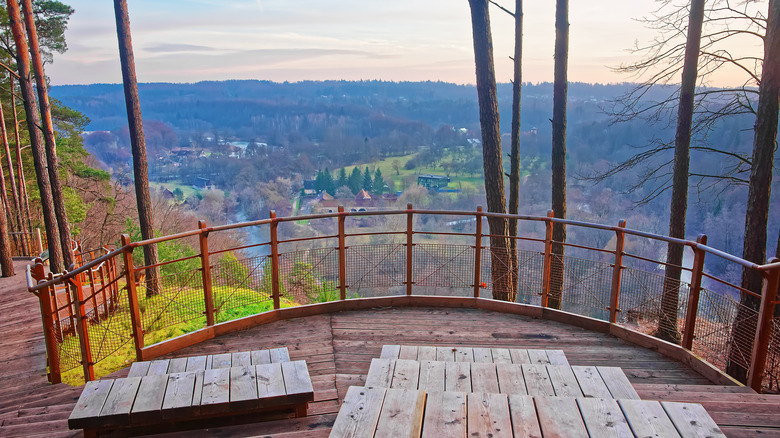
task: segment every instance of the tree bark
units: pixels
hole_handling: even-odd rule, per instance
[[[487,0],[469,0],[471,11],[476,71],[476,77],[479,105],[485,179],[486,200],[489,212],[506,213],[506,203],[504,185],[498,109],[491,34]],[[507,300],[514,295],[511,273],[512,266],[507,235],[507,221],[502,218],[489,218],[488,222],[491,236],[491,276],[493,284],[493,298],[499,300]]]
[[[62,248],[63,260],[66,269],[72,269],[74,260],[71,243],[71,236],[67,216],[62,188],[59,177],[59,167],[56,152],[56,142],[46,81],[32,6],[32,0],[23,0],[22,5],[29,43],[30,54],[36,82],[36,88],[41,117],[43,134],[46,150],[47,165],[55,211],[59,232],[59,242]],[[56,245],[56,242],[49,242],[49,246]]]
[[[141,111],[137,85],[128,10],[126,0],[114,0],[114,5],[122,73],[133,159],[136,198],[141,235],[144,240],[154,238],[152,206],[151,202],[148,177],[148,167]],[[160,288],[159,268],[147,269],[146,280],[147,296],[159,292]],[[146,266],[158,264],[158,253],[156,244],[143,246]]]
[[[672,193],[669,222],[669,236],[684,239],[685,233],[689,169],[689,155],[696,83],[698,75],[698,63],[704,14],[704,0],[692,0],[689,17],[681,87],[677,118]],[[662,293],[659,325],[655,335],[661,339],[675,343],[680,343],[680,336],[677,326],[681,269],[684,246],[678,244],[668,243],[664,284]]]
[[[759,264],[765,263],[766,257],[767,230],[775,148],[778,126],[778,95],[780,91],[780,3],[776,0],[770,0],[769,5],[761,81],[759,88],[759,99],[754,128],[754,144],[745,222],[745,229],[742,259]],[[751,316],[759,309],[760,299],[743,293],[740,300],[741,305],[736,318],[737,323],[733,332],[726,372],[739,381],[745,382],[747,377],[747,365],[751,356],[753,335],[756,329],[756,319]],[[762,276],[753,270],[743,269],[741,287],[759,294],[762,292]],[[744,336],[735,336],[738,332]]]
[[[516,0],[514,16],[515,26],[515,44],[513,60],[513,91],[512,120],[511,127],[512,131],[510,159],[510,180],[509,214],[518,214],[519,208],[520,162],[521,95],[522,91],[522,40],[523,18],[522,0]],[[508,224],[509,228],[511,259],[513,263],[512,276],[513,284],[518,285],[517,241],[518,225],[516,219],[511,219]]]
[[[42,135],[39,129],[40,123],[40,118],[35,105],[35,94],[33,90],[30,68],[29,49],[25,38],[19,5],[17,0],[7,0],[7,7],[11,29],[16,47],[16,56],[20,87],[26,114],[26,117],[37,180],[41,198],[41,204],[48,245],[50,271],[54,273],[63,272],[63,257],[59,233],[58,219],[55,213],[45,150]]]
[[[11,251],[6,215],[5,206],[2,206],[3,211],[0,211],[0,268],[2,271],[2,277],[10,277],[15,275]]]
[[[13,203],[13,209],[15,218],[17,231],[23,232],[23,225],[20,199],[18,191],[8,138],[2,104],[0,104],[0,131],[6,156],[6,160],[9,176],[9,183],[11,188]],[[19,243],[18,247],[24,255],[28,254],[28,251],[24,234],[18,234],[19,238],[14,237],[14,241]],[[9,218],[11,216],[9,211]]]
[[[11,98],[11,104],[14,127],[15,151],[20,200],[21,206],[22,222],[25,224],[21,226],[23,233],[23,239],[26,243],[28,248],[28,254],[34,255],[32,240],[32,232],[31,215],[29,205],[29,199],[22,160],[18,113],[16,108],[15,87],[13,77],[9,77],[9,87]]]
[[[566,218],[566,167],[567,89],[568,83],[567,72],[569,24],[568,19],[568,0],[557,0],[555,26],[556,34],[554,54],[554,80],[551,169],[552,173],[552,207],[555,218]],[[551,248],[553,256],[551,264],[549,297],[547,306],[557,309],[561,309],[564,274],[564,261],[566,234],[565,224],[553,223],[553,239],[554,243]]]

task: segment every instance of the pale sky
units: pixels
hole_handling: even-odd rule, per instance
[[[248,79],[283,81],[338,79],[354,80],[373,79],[400,81],[437,80],[459,83],[475,83],[469,6],[467,0],[296,0],[128,0],[138,82],[195,82],[205,80]],[[569,81],[606,83],[632,81],[631,77],[614,73],[609,68],[633,59],[628,51],[637,41],[646,42],[654,35],[634,20],[650,13],[657,4],[652,0],[580,0],[570,2],[570,34]],[[69,50],[46,68],[53,84],[118,83],[121,79],[112,1],[104,0],[63,0],[75,9],[66,34]],[[554,0],[524,2],[524,82],[552,81],[554,30]],[[513,53],[514,37],[513,18],[491,5],[491,18],[497,81],[508,82],[511,78],[511,62],[508,57]],[[499,0],[508,9],[514,9],[514,0]]]

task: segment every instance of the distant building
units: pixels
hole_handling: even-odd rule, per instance
[[[417,179],[417,184],[425,187],[429,189],[437,189],[446,187],[450,182],[450,178],[446,176],[436,175],[419,175]]]

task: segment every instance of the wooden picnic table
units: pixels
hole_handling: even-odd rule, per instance
[[[365,383],[366,387],[388,388],[433,391],[451,391],[485,393],[496,393],[539,396],[580,397],[614,399],[639,399],[639,396],[621,369],[616,367],[592,366],[581,366],[476,362],[446,362],[425,360],[387,359],[372,359]]]
[[[725,436],[701,405],[692,403],[662,402],[657,401],[531,396],[514,394],[476,393],[356,387],[349,388],[330,435],[333,438],[392,437],[491,437],[495,438],[548,437],[565,437],[578,438],[614,436],[618,437],[647,436],[674,437],[721,437]]]
[[[458,346],[454,347],[430,346],[384,345],[380,357],[381,359],[389,359],[431,360],[453,362],[478,362],[501,363],[534,364],[569,365],[563,351],[554,349],[521,349],[468,347]]]
[[[227,416],[233,420],[267,411],[291,411],[297,416],[305,416],[308,404],[313,400],[313,388],[305,361],[290,361],[286,349],[278,349],[183,358],[136,363],[126,378],[91,381],[86,384],[79,399],[68,420],[70,429],[84,429],[85,436],[94,436],[117,429],[131,429],[133,433],[158,432],[168,427],[172,430],[197,425],[203,428],[211,424],[203,422]]]

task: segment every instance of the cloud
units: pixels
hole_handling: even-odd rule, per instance
[[[158,45],[148,46],[143,49],[148,52],[161,54],[162,53],[177,53],[186,52],[190,53],[195,52],[209,52],[217,50],[211,47],[201,45],[189,44],[156,44]]]

